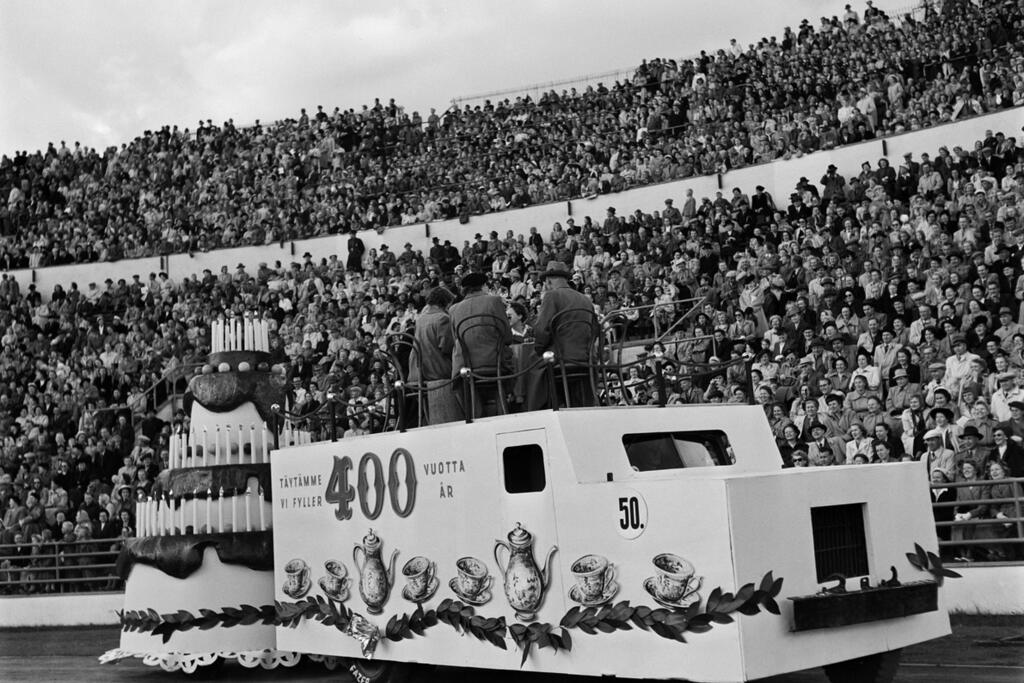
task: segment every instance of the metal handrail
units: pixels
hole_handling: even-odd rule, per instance
[[[123,583],[116,571],[116,561],[124,538],[119,538],[68,541],[52,540],[38,543],[26,542],[19,544],[0,544],[0,594],[13,588],[18,589],[40,586],[44,587],[43,593],[60,593],[87,590],[90,586],[95,590],[123,590]],[[20,554],[16,551],[30,549],[37,545],[41,549],[38,554]],[[89,546],[84,552],[74,552],[84,546]],[[78,576],[82,572],[90,572],[91,576]],[[82,563],[77,560],[91,560]]]
[[[1015,525],[1015,536],[1005,538],[961,539],[939,540],[939,547],[990,546],[1017,546],[1024,545],[1024,477],[1016,478],[1009,478],[950,482],[943,484],[931,484],[932,489],[975,487],[984,487],[988,489],[996,485],[1011,485],[1014,495],[1010,498],[993,498],[985,497],[971,501],[958,500],[932,503],[933,509],[940,508],[972,507],[1010,504],[1014,505],[1014,516],[1007,516],[1003,518],[988,516],[962,520],[939,521],[935,523],[937,528],[966,528],[1002,526],[1008,524]]]

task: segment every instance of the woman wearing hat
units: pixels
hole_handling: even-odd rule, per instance
[[[932,431],[939,432],[943,447],[954,452],[960,449],[959,439],[956,435],[956,429],[954,423],[954,413],[949,407],[933,407],[928,416]]]

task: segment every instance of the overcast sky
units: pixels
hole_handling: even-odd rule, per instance
[[[242,123],[296,116],[301,107],[347,108],[393,97],[410,111],[444,110],[453,98],[632,67],[646,57],[678,58],[725,46],[733,36],[745,44],[775,34],[807,17],[816,25],[820,16],[841,14],[846,0],[510,0],[409,0],[396,2],[277,0],[0,0],[0,153],[44,148],[48,141],[78,141],[97,148],[128,141],[144,130],[170,123],[193,129],[198,118]],[[908,6],[908,0],[877,0],[875,5],[887,10]],[[853,0],[855,10],[863,14],[864,0]]]

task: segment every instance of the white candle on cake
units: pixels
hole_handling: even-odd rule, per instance
[[[234,533],[238,531],[237,515],[238,489],[233,489],[233,495],[230,502],[231,510],[231,531]]]
[[[215,433],[215,452],[214,465],[220,465],[221,450],[220,427],[221,426],[217,425]]]
[[[202,464],[204,467],[208,465],[208,455],[209,451],[208,444],[208,431],[206,427],[203,428],[202,445],[203,454],[202,457]]]
[[[257,449],[255,437],[255,425],[250,424],[249,431],[250,460],[250,462],[255,462],[256,451]]]
[[[185,500],[183,495],[179,495],[178,499],[179,511],[179,533],[183,535],[186,533],[185,507],[184,504]]]
[[[251,514],[250,507],[252,499],[251,488],[247,486],[245,497],[245,532],[251,532]]]
[[[264,491],[262,485],[258,485],[258,491],[257,502],[259,513],[259,524],[261,532],[266,530],[264,506]]]
[[[193,493],[192,506],[192,533],[197,535],[198,531],[197,520],[198,511],[198,497],[199,489],[195,488]]]
[[[209,487],[206,492],[205,511],[206,515],[205,524],[206,533],[212,533],[212,517],[211,513],[212,497],[212,491]]]
[[[224,489],[222,486],[219,490],[218,505],[218,524],[219,532],[224,533],[224,516],[223,511]]]

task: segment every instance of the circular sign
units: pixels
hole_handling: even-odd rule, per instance
[[[615,526],[620,536],[628,540],[633,540],[642,535],[648,524],[648,510],[646,502],[642,495],[634,489],[625,488],[620,490],[614,499]]]

